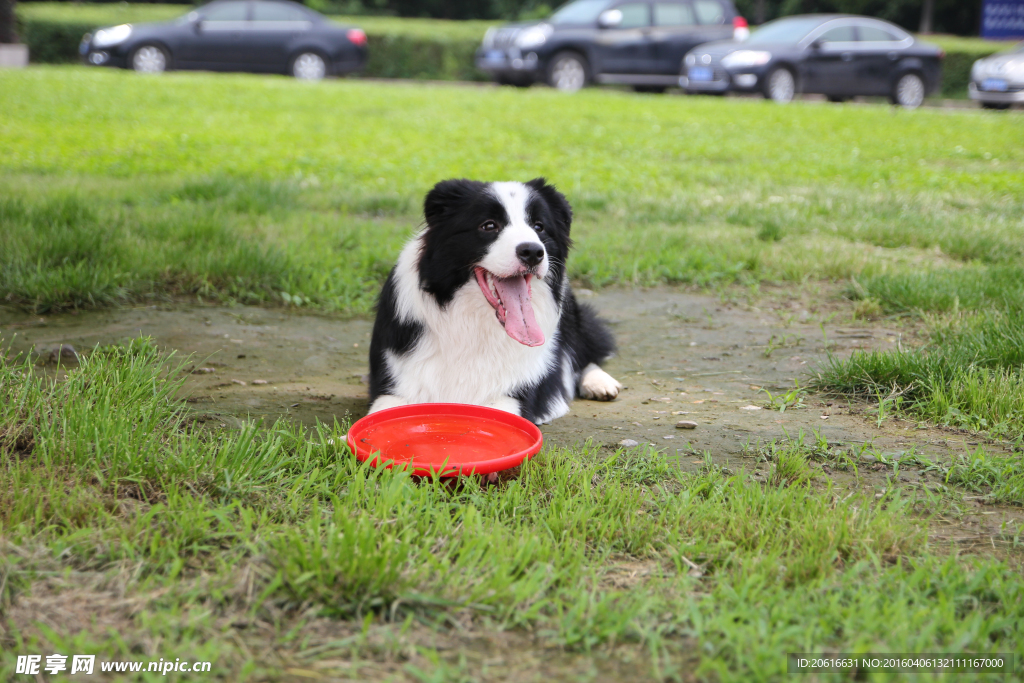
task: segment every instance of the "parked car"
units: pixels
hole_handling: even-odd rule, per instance
[[[364,66],[367,58],[366,36],[362,29],[340,26],[302,5],[284,0],[218,0],[193,10],[176,21],[156,24],[122,25],[98,30],[84,36],[80,46],[80,53],[87,64],[128,68],[141,72],[156,73],[171,69],[287,73],[301,79],[317,80],[327,75],[355,71]]]
[[[476,67],[490,74],[498,83],[525,86],[540,81],[566,92],[573,92],[593,82],[629,84],[640,90],[661,91],[678,83],[679,65],[686,52],[698,44],[731,37],[748,29],[746,21],[739,17],[731,0],[657,0],[653,2],[629,0],[576,0],[563,6],[548,19],[541,22],[511,24],[488,30],[476,55]]]
[[[1007,109],[1014,103],[1024,103],[1024,41],[1009,50],[978,60],[973,64],[968,90],[970,98],[981,102],[982,107],[996,109]]]
[[[857,96],[889,96],[893,103],[908,108],[915,108],[940,85],[943,52],[940,48],[920,41],[892,23],[866,17],[834,14],[792,16],[770,22],[755,30],[745,42],[723,41],[699,46],[686,55],[679,84],[689,92],[720,93],[727,91],[758,92],[777,102],[788,102],[798,93],[817,93],[826,95],[830,101],[842,101]]]

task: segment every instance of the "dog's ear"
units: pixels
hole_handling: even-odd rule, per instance
[[[437,183],[427,195],[424,204],[424,214],[427,224],[433,226],[437,224],[446,214],[463,205],[480,191],[482,183],[465,179],[449,179]]]
[[[539,194],[548,204],[558,221],[563,224],[566,233],[568,233],[572,222],[572,210],[570,205],[565,196],[561,193],[552,185],[548,184],[544,177],[539,177],[527,182],[526,185]]]

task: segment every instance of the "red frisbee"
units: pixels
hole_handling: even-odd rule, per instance
[[[411,465],[413,475],[428,475],[436,472],[445,477],[474,474],[487,474],[515,467],[539,452],[543,438],[538,427],[524,418],[493,408],[465,404],[425,403],[386,409],[364,417],[351,426],[347,438],[349,447],[359,460],[386,467]]]

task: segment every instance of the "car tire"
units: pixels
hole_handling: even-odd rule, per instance
[[[307,50],[296,55],[291,61],[289,72],[295,79],[310,81],[318,81],[323,79],[327,74],[327,61],[320,53],[311,50]]]
[[[764,82],[764,97],[773,101],[779,104],[785,104],[791,102],[795,96],[796,92],[796,79],[792,71],[785,67],[777,67],[769,73]]]
[[[838,95],[827,95],[827,101],[834,103],[843,103],[848,101],[852,98],[850,96]]]
[[[548,84],[552,87],[563,92],[571,93],[579,90],[588,85],[590,78],[588,66],[584,57],[577,52],[565,51],[557,54],[552,58],[548,71]]]
[[[981,102],[982,108],[992,110],[1007,110],[1011,107],[1011,103],[985,102]]]
[[[912,72],[908,72],[899,77],[893,87],[891,98],[892,103],[905,109],[915,109],[923,103],[925,95],[925,85],[923,80],[919,74]]]
[[[170,61],[167,53],[162,47],[152,44],[144,44],[134,49],[131,54],[129,60],[129,65],[135,72],[154,74],[162,73],[168,69]]]

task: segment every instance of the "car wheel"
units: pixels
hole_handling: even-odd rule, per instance
[[[133,70],[140,73],[162,73],[167,69],[169,61],[167,54],[163,49],[155,45],[144,45],[135,49],[131,55],[130,64]]]
[[[792,101],[796,93],[796,85],[794,75],[788,68],[782,67],[777,67],[768,76],[765,82],[764,96],[779,104],[784,104]]]
[[[563,52],[558,54],[553,58],[549,70],[548,84],[561,91],[570,93],[575,92],[586,86],[589,80],[586,62],[582,56],[574,52]]]
[[[827,95],[827,101],[835,103],[842,103],[852,99],[848,96],[834,95]]]
[[[315,52],[303,52],[296,56],[292,61],[290,72],[292,76],[300,80],[317,81],[323,79],[327,73],[327,66],[323,57],[319,54]]]
[[[1011,105],[1009,103],[987,102],[982,102],[981,105],[984,109],[997,110],[1005,110],[1009,109]]]
[[[893,103],[905,109],[915,109],[922,104],[925,96],[925,86],[923,81],[919,75],[915,73],[908,73],[901,76],[896,83],[894,87],[892,98]]]

